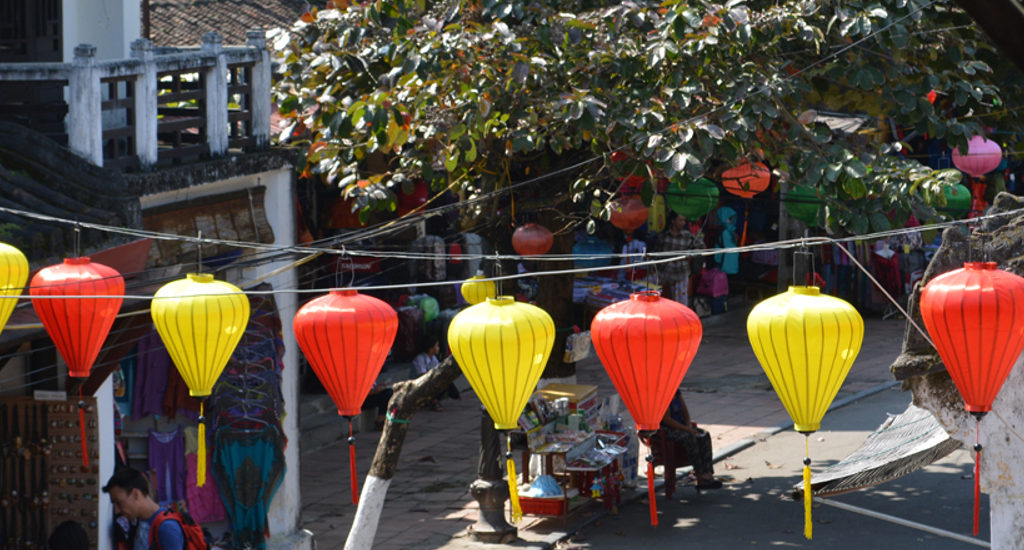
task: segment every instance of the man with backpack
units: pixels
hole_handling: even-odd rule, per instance
[[[108,494],[116,512],[136,524],[131,542],[130,550],[207,550],[208,546],[205,541],[201,528],[188,517],[159,505],[150,494],[148,482],[141,472],[124,467],[117,469],[106,485],[101,489]]]

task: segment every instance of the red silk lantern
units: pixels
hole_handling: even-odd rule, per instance
[[[976,417],[980,434],[980,420],[991,408],[993,402],[1024,346],[1024,325],[1018,321],[1020,311],[1024,311],[1024,277],[998,269],[996,262],[968,262],[961,268],[945,273],[933,279],[922,289],[920,305],[922,318],[939,354],[965,402],[966,410]],[[976,443],[974,533],[978,534],[980,441]]]
[[[125,287],[124,279],[119,272],[105,265],[91,262],[89,257],[65,258],[63,263],[50,266],[41,270],[32,278],[30,285],[33,307],[68,368],[70,377],[87,378],[92,366],[108,335],[122,304]],[[84,402],[79,400],[79,419],[83,466],[88,467],[88,451],[85,431]],[[85,298],[81,296],[104,296],[93,298]],[[79,385],[79,398],[82,391]]]
[[[542,255],[549,251],[552,247],[554,238],[552,232],[544,226],[533,223],[527,223],[517,228],[513,233],[512,238],[512,245],[514,250],[519,254],[524,256],[537,255]]]
[[[721,176],[723,187],[729,192],[744,198],[750,198],[763,191],[770,185],[771,173],[767,166],[759,162],[747,162],[724,171]]]
[[[105,265],[92,262],[88,257],[66,258],[63,263],[50,266],[39,271],[32,279],[30,285],[30,294],[40,299],[32,299],[33,307],[68,367],[70,377],[87,378],[91,368],[110,330],[123,301],[125,286],[124,280],[120,273]],[[45,296],[68,296],[68,298],[42,298]],[[105,296],[96,298],[80,298],[80,296]]]
[[[315,299],[304,305],[294,316],[293,327],[298,345],[337,407],[340,415],[348,418],[350,425],[350,460],[352,499],[354,505],[358,502],[358,492],[352,419],[361,412],[361,407],[378,375],[396,336],[398,325],[397,313],[383,301],[367,295],[362,295],[353,289],[340,289]]]
[[[607,306],[596,314],[591,325],[591,336],[595,350],[627,408],[636,422],[638,431],[652,431],[658,429],[673,395],[677,390],[697,351],[702,335],[702,325],[696,313],[686,306],[661,297],[657,290],[632,294],[630,299]],[[648,461],[648,485],[652,525],[657,525],[653,463]]]
[[[427,203],[429,196],[429,187],[425,181],[421,180],[417,180],[414,185],[411,193],[406,193],[400,190],[397,199],[397,213],[399,217],[404,216],[421,206]]]
[[[749,199],[768,188],[771,180],[771,173],[767,166],[759,162],[748,162],[723,171],[722,176],[723,187],[729,192],[745,199]],[[743,228],[740,241],[740,246],[745,246],[749,215],[749,203],[748,201],[745,211]]]
[[[626,196],[612,202],[610,206],[610,222],[616,227],[629,234],[647,222],[649,211],[640,198],[636,196]]]

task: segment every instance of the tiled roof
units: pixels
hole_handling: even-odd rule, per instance
[[[178,46],[195,47],[201,44],[201,35],[214,30],[221,34],[224,45],[243,45],[246,41],[246,31],[255,28],[271,29],[277,27],[290,27],[304,12],[309,11],[311,3],[304,0],[149,0],[150,20],[150,37],[156,46]]]

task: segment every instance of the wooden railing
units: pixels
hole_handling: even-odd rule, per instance
[[[96,62],[95,47],[88,45],[77,46],[73,63],[0,63],[0,88],[16,86],[63,86],[67,113],[64,119],[65,136],[53,133],[51,120],[49,135],[58,141],[65,141],[72,150],[95,164],[124,170],[147,169],[156,166],[222,155],[232,149],[255,150],[269,146],[270,124],[270,65],[264,31],[249,31],[246,46],[223,48],[218,33],[206,33],[200,49],[156,54],[151,41],[140,39],[132,42],[130,59]],[[17,106],[6,105],[0,93],[0,112],[17,110]],[[23,120],[32,126],[32,109],[25,108]]]

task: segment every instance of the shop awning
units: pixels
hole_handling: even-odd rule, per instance
[[[910,404],[903,413],[890,417],[871,434],[867,437],[859,449],[842,460],[813,475],[811,485],[815,496],[830,496],[873,486],[896,479],[913,472],[947,455],[961,446],[959,441],[953,440],[929,411]],[[802,499],[803,487],[802,481],[794,487],[792,495],[794,499]]]

